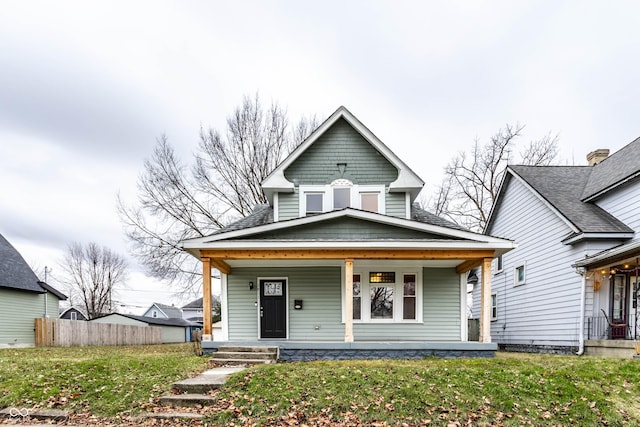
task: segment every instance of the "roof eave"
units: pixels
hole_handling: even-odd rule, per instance
[[[640,177],[640,171],[637,172],[611,185],[610,186],[588,196],[587,196],[580,200],[585,203],[594,201],[610,191],[615,189],[624,184],[636,178]]]
[[[577,234],[573,234],[566,238],[561,241],[564,245],[571,245],[587,240],[625,240],[633,238],[636,234],[633,232],[622,232],[618,233],[614,232],[584,232]]]

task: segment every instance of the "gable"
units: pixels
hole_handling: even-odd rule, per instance
[[[347,179],[358,185],[379,184],[388,184],[396,180],[398,176],[398,169],[377,150],[343,118],[340,118],[288,167],[283,171],[286,179],[300,185],[321,185],[328,184],[337,179]],[[346,165],[339,169],[338,163]]]
[[[319,140],[339,122],[344,121],[365,141],[369,143],[380,156],[388,161],[397,170],[397,177],[388,184],[388,192],[405,192],[410,194],[413,201],[424,186],[423,181],[379,139],[342,105],[304,141],[282,162],[278,165],[262,183],[262,188],[270,203],[274,201],[274,193],[293,193],[298,183],[290,180],[285,176],[285,172]],[[337,163],[342,161],[333,157],[331,169],[332,173],[337,170]],[[293,169],[288,171],[289,175],[305,172],[297,166]],[[339,124],[337,129],[342,128],[348,134],[353,136],[349,129]],[[326,174],[321,174],[322,184],[326,184]],[[385,163],[385,170],[390,171],[389,167]],[[322,153],[326,155],[332,153]]]
[[[459,240],[459,239],[422,231],[350,217],[340,217],[309,224],[303,224],[279,230],[275,230],[243,237],[241,240],[279,239],[284,240],[311,240],[315,239],[328,240],[441,240]]]

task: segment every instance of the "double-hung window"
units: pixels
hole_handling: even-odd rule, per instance
[[[323,212],[323,204],[324,194],[321,192],[306,192],[305,195],[305,215],[311,215]]]
[[[526,280],[526,267],[525,263],[520,263],[522,264],[517,264],[514,270],[514,285],[517,286],[525,284]]]

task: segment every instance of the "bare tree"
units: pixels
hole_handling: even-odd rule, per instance
[[[494,135],[483,145],[476,139],[470,152],[460,152],[445,168],[445,175],[435,194],[428,204],[428,209],[437,214],[460,224],[473,231],[482,231],[486,223],[492,206],[495,200],[507,165],[512,163],[514,150],[517,139],[521,137],[524,126],[519,124],[513,125],[508,124]],[[554,162],[558,153],[558,136],[552,138],[550,134],[540,139],[530,142],[521,153],[518,163],[529,165],[548,165]]]
[[[160,137],[151,158],[145,161],[143,173],[138,177],[138,204],[128,206],[120,196],[117,201],[118,211],[134,255],[153,277],[180,285],[185,292],[195,290],[200,284],[200,266],[192,257],[188,256],[177,246],[185,238],[206,236],[233,220],[248,215],[256,205],[267,201],[260,184],[284,157],[318,125],[315,116],[304,119],[290,132],[286,111],[275,102],[266,109],[262,107],[259,96],[252,97],[244,96],[242,103],[227,119],[227,127],[224,133],[213,128],[201,129],[199,146],[194,156],[193,166],[189,167],[178,159],[166,136]]]
[[[126,282],[128,272],[126,260],[121,256],[105,247],[100,247],[95,243],[90,243],[85,246],[77,242],[70,244],[61,266],[65,274],[63,281],[67,284],[72,304],[84,309],[90,320],[102,314],[113,312],[113,298],[119,287],[123,286]]]

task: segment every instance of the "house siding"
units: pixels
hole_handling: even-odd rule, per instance
[[[46,294],[42,294],[43,306],[43,311],[45,302],[46,299],[46,317],[51,318],[59,318],[59,303],[60,299],[56,296],[51,293]],[[42,316],[44,317],[45,312]]]
[[[385,193],[385,204],[386,215],[402,218],[407,218],[407,214],[406,210],[407,206],[407,193]]]
[[[16,346],[35,346],[35,336],[34,332],[35,324],[34,319],[44,317],[44,303],[43,294],[0,288],[0,347],[4,347],[9,345]]]
[[[495,214],[489,234],[512,239],[518,244],[517,248],[503,256],[503,271],[492,276],[492,291],[497,294],[498,314],[497,320],[491,323],[492,341],[507,345],[572,346],[577,345],[580,307],[580,294],[582,279],[570,265],[581,256],[576,248],[561,243],[562,238],[570,233],[571,229],[540,200],[517,180],[512,178],[505,190],[499,210]],[[525,262],[526,282],[518,287],[514,285],[515,267]],[[480,284],[473,290],[473,317],[479,317]]]
[[[384,157],[344,119],[340,119],[321,136],[284,171],[285,177],[298,185],[321,185],[330,184],[333,180],[343,177],[358,185],[388,184],[396,180],[398,175],[398,170]],[[341,177],[337,167],[337,163],[348,163],[345,172]]]
[[[293,193],[278,193],[278,220],[280,221],[290,219],[298,218],[300,209],[299,204],[299,192]]]
[[[640,214],[637,207],[640,206],[640,179],[637,179],[607,194],[595,203],[638,233],[640,233]]]
[[[312,341],[344,341],[344,325],[342,321],[341,267],[332,267],[255,268],[234,268],[233,273],[227,279],[229,340],[250,340],[258,338],[258,309],[259,293],[258,278],[287,278],[289,340]],[[382,340],[399,341],[460,341],[460,276],[452,269],[423,269],[423,323],[354,323],[354,335],[356,341],[378,341]],[[293,306],[296,299],[303,300],[303,310],[295,310]],[[253,290],[249,290],[246,284],[252,280],[256,285]]]

